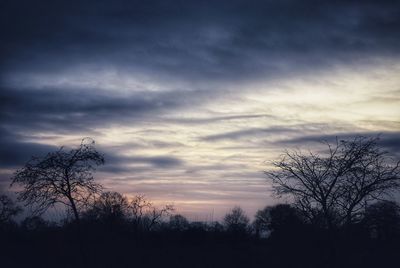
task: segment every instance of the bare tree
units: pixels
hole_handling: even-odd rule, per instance
[[[83,140],[78,148],[67,151],[62,147],[57,151],[49,153],[43,158],[34,157],[21,169],[17,170],[12,179],[12,185],[16,184],[24,187],[18,194],[18,199],[31,205],[35,205],[34,212],[41,214],[49,208],[57,203],[62,203],[72,210],[75,220],[79,222],[79,210],[84,206],[88,204],[88,200],[96,194],[100,192],[102,188],[99,184],[95,183],[92,173],[98,165],[104,164],[104,158],[94,147],[95,142],[91,139],[87,138]]]
[[[152,207],[152,203],[146,199],[144,195],[135,195],[130,204],[131,215],[134,223],[139,225],[141,221],[147,212]]]
[[[188,220],[183,216],[179,214],[171,216],[170,217],[169,222],[169,226],[172,230],[177,231],[184,231],[188,229],[190,225]]]
[[[255,218],[253,224],[256,235],[258,236],[263,233],[269,232],[270,230],[271,216],[270,214],[271,208],[272,207],[268,206],[263,209],[257,211],[255,215]]]
[[[109,223],[113,223],[124,220],[128,215],[129,210],[129,206],[128,199],[120,193],[116,192],[112,192],[108,191],[109,192],[103,192],[93,203],[91,207],[85,214],[88,218],[93,219],[105,221]]]
[[[149,220],[148,229],[149,230],[153,229],[156,225],[160,224],[164,216],[169,216],[174,210],[174,209],[173,205],[169,204],[164,206],[161,209],[154,207],[153,206],[147,215],[147,216]]]
[[[160,209],[154,206],[150,201],[146,199],[144,195],[138,195],[133,198],[130,204],[130,208],[133,222],[137,228],[142,228],[147,230],[151,230],[155,225],[159,224],[163,217],[171,214],[174,209],[173,205],[168,204]]]
[[[369,138],[358,136],[352,139],[337,141],[333,145],[326,142],[327,152],[319,154],[311,152],[305,153],[298,151],[286,152],[279,161],[273,162],[274,169],[265,171],[266,176],[273,180],[275,192],[278,196],[287,195],[291,196],[298,207],[310,221],[317,222],[330,229],[343,225],[347,225],[359,220],[367,203],[387,197],[400,187],[399,168],[399,163],[390,158],[387,152],[383,151],[378,143],[379,138]]]
[[[227,214],[225,216],[223,220],[225,226],[228,231],[233,232],[246,232],[250,221],[248,217],[245,214],[242,208],[236,206]]]

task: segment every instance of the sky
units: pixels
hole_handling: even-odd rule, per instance
[[[12,174],[33,156],[41,156],[62,146],[76,147],[84,136],[95,139],[97,149],[105,155],[106,164],[98,169],[95,176],[108,190],[121,192],[130,197],[143,193],[157,205],[172,203],[178,212],[193,220],[220,219],[232,206],[239,205],[251,216],[257,209],[282,201],[273,196],[270,183],[263,173],[271,161],[278,158],[285,149],[314,149],[321,145],[318,141],[362,135],[368,136],[381,135],[381,146],[399,156],[400,142],[400,1],[247,1],[171,1],[165,0],[117,1],[26,1],[15,0],[0,2],[0,186],[8,188]]]

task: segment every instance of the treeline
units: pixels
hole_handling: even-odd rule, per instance
[[[93,141],[84,140],[78,148],[68,151],[63,148],[42,158],[34,158],[21,169],[16,171],[12,179],[12,185],[19,185],[18,201],[31,208],[33,214],[17,224],[14,219],[22,209],[4,194],[0,198],[0,226],[2,263],[4,267],[219,267],[392,267],[397,263],[400,241],[400,208],[393,198],[400,187],[399,163],[379,146],[379,138],[366,138],[358,136],[352,139],[327,143],[327,151],[318,153],[312,152],[288,151],[264,173],[272,182],[276,196],[286,196],[290,203],[270,206],[258,211],[252,221],[240,207],[235,207],[227,213],[221,222],[190,222],[183,216],[175,213],[173,206],[156,207],[141,194],[129,199],[120,193],[105,191],[101,185],[94,181],[92,174],[96,166],[104,164],[104,157],[95,150]],[[68,214],[67,218],[57,223],[51,223],[39,216],[57,203],[64,205]]]
[[[174,213],[174,208],[171,204],[157,209],[144,195],[137,195],[130,201],[123,195],[117,192],[104,192],[90,204],[82,214],[79,224],[71,217],[57,221],[49,221],[39,216],[28,216],[17,222],[16,218],[23,210],[6,195],[0,195],[0,229],[3,234],[9,231],[42,231],[48,229],[76,228],[83,226],[94,228],[104,231],[123,231],[134,234],[141,235],[153,232],[189,232],[196,231],[217,233],[233,239],[254,239],[267,240],[275,237],[290,236],[310,230],[327,234],[332,231],[310,222],[301,211],[291,204],[279,204],[272,206],[267,206],[257,212],[252,222],[241,208],[237,206],[233,208],[226,214],[221,222],[217,221],[212,222],[190,221],[182,215]],[[365,211],[359,215],[360,219],[357,223],[334,230],[336,234],[357,234],[373,241],[389,241],[398,239],[400,234],[400,205],[393,201],[379,201],[366,207]]]
[[[17,223],[13,218],[20,210],[6,196],[1,196],[1,222],[0,226],[2,263],[7,267],[98,267],[155,267],[161,265],[168,267],[335,267],[385,267],[397,262],[400,238],[400,211],[397,203],[385,201],[379,202],[369,205],[357,223],[332,231],[312,223],[294,205],[282,204],[268,206],[257,212],[252,222],[240,207],[236,207],[226,214],[222,222],[190,222],[182,215],[174,214],[171,206],[156,208],[143,196],[137,196],[130,201],[118,192],[104,192],[83,212],[78,225],[72,216],[60,222],[50,222],[39,216],[30,216]]]

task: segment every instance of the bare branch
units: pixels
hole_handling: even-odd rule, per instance
[[[400,188],[400,175],[399,161],[395,162],[378,145],[379,137],[369,138],[358,136],[348,140],[337,141],[332,145],[325,141],[322,143],[327,145],[327,153],[321,156],[310,151],[306,154],[300,151],[286,151],[280,161],[273,162],[274,170],[265,171],[266,176],[273,181],[275,193],[279,196],[286,195],[292,196],[298,207],[303,211],[307,218],[319,217],[323,216],[326,227],[332,228],[336,225],[347,224],[355,221],[359,216],[359,212],[365,209],[365,201],[377,200]]]

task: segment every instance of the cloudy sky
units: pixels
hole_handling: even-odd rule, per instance
[[[157,204],[173,203],[179,212],[193,219],[205,220],[219,217],[234,205],[240,205],[251,215],[257,209],[276,201],[271,194],[269,185],[262,172],[269,161],[278,157],[284,149],[317,148],[319,140],[358,134],[371,135],[382,134],[382,145],[396,154],[400,148],[400,7],[399,1],[227,1],[121,1],[13,1],[0,2],[0,184],[7,188],[12,173],[33,155],[40,156],[62,145],[77,146],[83,137],[89,136],[96,140],[97,148],[106,155],[106,164],[96,172],[96,178],[110,190],[116,190],[131,196],[138,193],[145,194]]]

